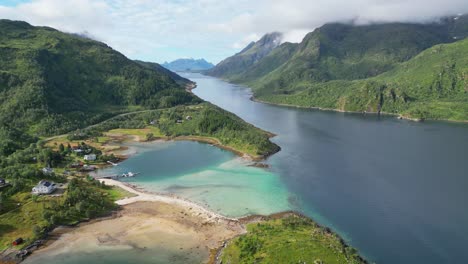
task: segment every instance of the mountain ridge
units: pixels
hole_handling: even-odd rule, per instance
[[[245,48],[238,53],[230,57],[225,59],[219,63],[213,68],[205,72],[207,73],[205,74],[217,77],[223,77],[227,75],[234,75],[242,73],[244,69],[253,65],[266,56],[273,50],[281,44],[282,33],[277,32],[273,32],[265,35],[259,40],[256,42],[252,42]]]
[[[187,59],[178,59],[174,61],[170,62],[166,62],[160,65],[162,66],[169,70],[178,72],[187,71],[203,71],[208,70],[214,67],[213,63],[208,62],[204,59],[196,59],[191,58]]]
[[[373,101],[369,97],[378,95],[360,93],[354,83],[369,85],[376,77],[394,71],[399,71],[404,63],[418,56],[426,50],[437,45],[457,42],[462,40],[468,33],[468,16],[464,15],[457,18],[446,18],[437,23],[423,24],[401,23],[389,23],[369,25],[355,25],[339,23],[333,23],[327,24],[307,34],[300,44],[284,43],[280,45],[254,64],[244,67],[241,71],[234,74],[228,71],[216,76],[232,82],[245,84],[251,87],[255,98],[266,102],[299,106],[335,109],[343,111],[371,111],[380,112],[376,104],[370,106],[363,103],[357,104],[347,101],[351,97],[355,101]],[[391,109],[381,106],[386,111],[391,113],[407,115],[422,119],[427,118],[456,120],[462,118],[463,114],[459,113],[453,116],[435,112],[419,105],[419,110],[413,109],[416,101],[429,99],[425,95],[415,96],[412,101]],[[356,91],[362,97],[350,96],[346,97],[348,90],[347,86],[355,87]],[[451,100],[455,98],[443,94],[440,100]],[[311,95],[313,91],[320,91],[321,95]],[[398,79],[403,74],[398,74],[393,78]],[[456,101],[465,99],[457,96]],[[406,82],[410,85],[417,85],[412,82]],[[413,92],[413,87],[406,88]],[[465,109],[457,104],[458,109]],[[435,65],[435,61],[427,59]],[[425,75],[432,71],[426,70]],[[308,90],[311,94],[305,96]],[[431,99],[431,105],[436,99]]]

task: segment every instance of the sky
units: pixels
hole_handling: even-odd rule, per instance
[[[102,41],[130,58],[162,63],[180,58],[204,58],[215,64],[239,51],[249,43],[257,40],[266,33],[277,31],[284,33],[283,41],[300,42],[305,34],[328,22],[352,22],[360,24],[390,22],[415,22],[422,23],[436,20],[438,17],[463,13],[468,13],[468,0],[283,0],[0,0],[0,18],[26,21],[37,26],[50,26],[65,32],[76,33],[84,33],[97,40]]]

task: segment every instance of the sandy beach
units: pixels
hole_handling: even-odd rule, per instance
[[[182,199],[147,193],[134,189],[123,183],[113,180],[103,180],[108,185],[115,185],[135,194],[136,196],[116,201],[123,208],[112,217],[100,219],[87,223],[83,223],[73,229],[64,227],[54,230],[51,235],[52,239],[46,247],[35,252],[23,262],[26,263],[41,263],[49,258],[55,258],[69,254],[84,253],[99,250],[115,250],[138,249],[154,252],[172,252],[176,250],[180,254],[195,260],[208,261],[210,257],[210,250],[221,247],[223,242],[245,232],[245,227],[237,220],[224,217],[208,210],[199,205]]]
[[[167,195],[157,194],[144,191],[125,183],[116,180],[110,179],[98,179],[102,182],[109,186],[116,186],[136,195],[136,196],[123,199],[116,201],[117,205],[126,205],[131,204],[137,202],[159,202],[177,206],[185,208],[189,208],[192,213],[199,217],[203,218],[208,221],[212,221],[216,222],[223,221],[230,221],[237,222],[238,220],[234,218],[229,218],[213,212],[198,204],[185,199],[173,196]]]

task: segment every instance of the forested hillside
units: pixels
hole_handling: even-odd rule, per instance
[[[177,83],[167,72],[155,69],[148,69],[131,60],[104,44],[96,41],[44,27],[34,27],[24,22],[0,20],[0,118],[1,128],[19,129],[35,135],[49,135],[64,132],[94,122],[112,114],[130,109],[159,108],[171,107],[176,105],[201,101],[184,91],[184,87]]]
[[[280,104],[296,105],[306,107],[317,107],[347,111],[383,112],[397,114],[412,118],[423,119],[468,120],[468,55],[468,39],[453,43],[437,45],[423,52],[414,58],[398,65],[392,70],[375,77],[361,80],[341,80],[312,83],[304,90],[289,94],[260,94],[257,99]]]
[[[411,116],[417,118],[436,118],[458,120],[467,120],[464,104],[459,102],[464,100],[463,87],[465,81],[463,55],[460,59],[453,53],[468,54],[462,47],[446,46],[447,51],[431,57],[421,54],[426,59],[418,59],[406,64],[410,60],[425,50],[436,45],[461,41],[468,35],[468,15],[458,17],[446,18],[437,23],[421,24],[395,23],[364,25],[357,25],[334,23],[325,25],[308,34],[300,44],[283,43],[257,62],[244,68],[240,73],[232,74],[227,71],[223,74],[217,76],[238,83],[248,84],[252,88],[257,99],[268,102],[301,106],[327,108],[348,111],[369,111],[376,112],[383,111]],[[391,100],[379,102],[380,92],[361,92],[367,89],[360,86],[374,88],[377,79],[380,86],[392,86],[387,82],[398,83],[398,90],[405,99],[403,103],[399,102],[390,104]],[[439,76],[453,76],[453,82],[440,81],[437,88],[428,93],[429,82],[436,82]],[[451,63],[457,63],[453,68],[447,67],[442,73],[438,67]],[[430,102],[439,102],[437,107],[426,105]],[[419,62],[411,70],[406,68]],[[458,50],[450,53],[451,48]],[[403,76],[405,71],[411,72]],[[452,102],[448,107],[446,102]],[[426,73],[420,75],[421,70]],[[385,76],[376,78],[382,74]]]

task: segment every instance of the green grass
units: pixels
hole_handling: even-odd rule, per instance
[[[19,194],[21,195],[27,196],[22,199],[15,200],[22,205],[16,206],[17,208],[0,215],[0,251],[11,246],[11,243],[16,239],[20,237],[26,240],[26,244],[33,241],[35,237],[33,230],[33,226],[46,226],[46,221],[41,217],[44,209],[44,205],[48,203],[48,199],[41,199],[37,202],[33,202],[30,193]]]
[[[248,233],[232,240],[223,251],[221,256],[223,263],[237,264],[244,263],[333,263],[339,264],[348,263],[364,263],[353,248],[348,247],[342,242],[338,236],[319,226],[310,220],[297,216],[290,216],[283,219],[270,220],[265,222],[255,223],[248,225]]]
[[[122,199],[126,198],[135,197],[136,195],[121,188],[117,186],[107,186],[105,187],[104,188],[104,192],[106,192],[109,198],[113,201],[121,200]]]
[[[144,128],[130,129],[126,129],[122,128],[109,130],[106,134],[111,134],[109,135],[117,134],[121,134],[131,136],[136,136],[138,137],[140,141],[145,141],[146,139],[147,134],[152,133],[154,137],[165,137],[161,132],[159,128],[152,126],[148,126]]]

